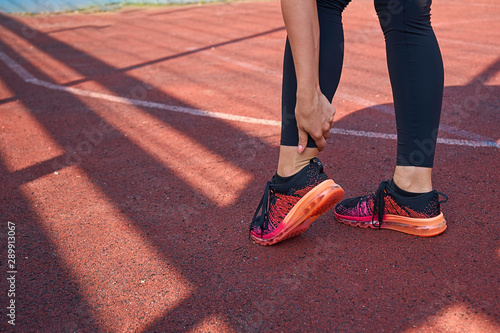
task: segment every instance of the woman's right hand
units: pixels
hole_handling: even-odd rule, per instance
[[[335,109],[318,87],[305,92],[304,90],[299,88],[297,92],[297,99],[295,113],[298,129],[299,140],[298,145],[298,152],[302,153],[308,144],[308,133],[315,142],[317,147],[320,151],[324,149],[326,145],[326,139],[328,139],[330,135],[330,131],[334,119]]]

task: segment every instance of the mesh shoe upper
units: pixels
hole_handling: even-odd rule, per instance
[[[276,184],[276,177],[267,182],[265,191],[263,196],[250,225],[250,231],[261,237],[272,232],[277,228],[297,202],[313,188],[328,178],[326,174],[323,170],[323,166],[319,159],[313,158],[310,163],[298,173],[288,182],[281,184]]]
[[[421,194],[415,196],[407,197],[400,195],[390,188],[391,181],[385,181],[381,183],[377,192],[367,195],[344,200],[335,207],[336,214],[348,217],[364,217],[371,216],[373,220],[380,221],[383,214],[390,214],[414,218],[429,218],[434,217],[440,214],[440,206],[439,195],[437,191],[433,191]]]

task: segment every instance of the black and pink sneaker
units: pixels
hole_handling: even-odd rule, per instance
[[[250,225],[250,237],[256,242],[262,245],[271,245],[300,234],[307,230],[311,223],[341,200],[344,190],[332,180],[328,178],[319,159],[314,157],[309,164],[289,180],[283,183],[279,183],[276,176],[266,184],[264,194],[258,206]]]
[[[440,204],[447,201],[447,196],[434,190],[426,193],[408,193],[396,187],[392,180],[388,180],[381,183],[376,193],[345,200],[338,204],[335,208],[335,216],[338,221],[348,225],[366,228],[388,229],[419,236],[434,236],[443,232],[446,228],[446,222],[440,208]],[[439,201],[439,195],[443,196],[445,200]]]

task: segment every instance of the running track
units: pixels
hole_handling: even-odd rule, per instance
[[[434,4],[433,21],[446,65],[445,94],[433,185],[451,198],[443,207],[450,229],[436,238],[423,239],[392,232],[355,229],[336,223],[331,212],[324,215],[303,235],[272,247],[262,247],[248,241],[248,225],[265,183],[275,168],[279,138],[280,70],[285,33],[277,1],[125,9],[119,12],[25,17],[0,15],[0,155],[2,263],[7,263],[7,221],[16,223],[16,328],[26,331],[69,332],[127,332],[132,331],[241,332],[296,331],[492,332],[500,330],[499,284],[500,236],[498,224],[500,151],[499,147],[500,7],[494,0],[480,0],[466,6],[458,1],[439,1]],[[371,1],[357,0],[344,13],[346,44],[344,72],[334,103],[338,111],[329,146],[321,157],[330,175],[345,188],[347,197],[373,190],[380,180],[390,177],[395,149],[395,127],[382,37]],[[0,328],[11,329],[4,314]],[[10,299],[2,296],[2,310]],[[10,289],[2,278],[2,291]]]

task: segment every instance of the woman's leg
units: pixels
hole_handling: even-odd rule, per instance
[[[300,154],[297,152],[298,138],[298,132],[295,111],[297,87],[297,82],[292,54],[288,39],[285,48],[283,71],[282,98],[282,124],[280,154],[278,164],[278,175],[285,177],[293,175],[309,164],[311,158],[316,157],[319,152],[314,142],[310,136],[305,152]],[[317,0],[320,31],[320,46],[319,79],[322,92],[327,98],[331,102],[339,83],[343,61],[343,46],[344,42],[342,22],[342,12],[350,0],[333,1]]]
[[[411,192],[427,192],[432,190],[431,175],[441,111],[444,77],[442,60],[440,50],[430,22],[430,12],[431,0],[375,0],[375,6],[386,41],[387,61],[393,94],[398,136],[396,168],[394,176],[395,183],[404,190]]]
[[[256,242],[263,245],[271,245],[304,232],[316,218],[327,211],[342,199],[344,192],[333,180],[328,178],[320,161],[316,158],[318,151],[313,140],[309,138],[308,147],[302,153],[298,154],[299,134],[295,115],[297,99],[297,82],[295,66],[289,41],[287,40],[284,62],[283,89],[283,112],[281,145],[278,171],[265,186],[264,193],[250,224],[250,237]],[[343,56],[343,35],[341,19],[341,13],[348,1],[328,1],[320,0],[316,2],[288,2],[282,5],[284,17],[292,42],[297,41],[297,32],[297,28],[302,28],[299,33],[311,31],[313,43],[307,44],[310,40],[299,38],[299,49],[295,43],[293,49],[297,57],[297,71],[301,76],[300,91],[312,84],[315,94],[321,95],[321,106],[331,110],[331,100],[339,82]],[[299,96],[299,107],[296,111],[299,115],[299,123],[303,126],[300,110],[303,96]],[[303,73],[314,76],[313,80],[304,80]],[[308,22],[312,26],[297,26],[297,22]],[[315,14],[316,3],[318,12],[318,20],[308,15]],[[301,145],[306,146],[305,137],[301,139]],[[319,22],[319,52],[318,49],[318,26],[316,22]],[[298,10],[301,6],[306,6],[302,12]],[[291,21],[296,25],[290,27]],[[318,119],[315,113],[314,121]],[[324,142],[319,141],[319,147]],[[309,106],[303,108],[308,110]]]
[[[388,67],[393,93],[398,139],[396,168],[393,180],[383,181],[376,192],[365,196],[345,200],[335,207],[335,215],[337,220],[343,223],[364,228],[378,228],[394,230],[420,236],[432,236],[442,233],[446,228],[446,222],[440,208],[439,193],[432,190],[431,175],[440,116],[443,90],[443,65],[438,45],[430,23],[430,0],[375,0],[375,5],[386,42]]]

